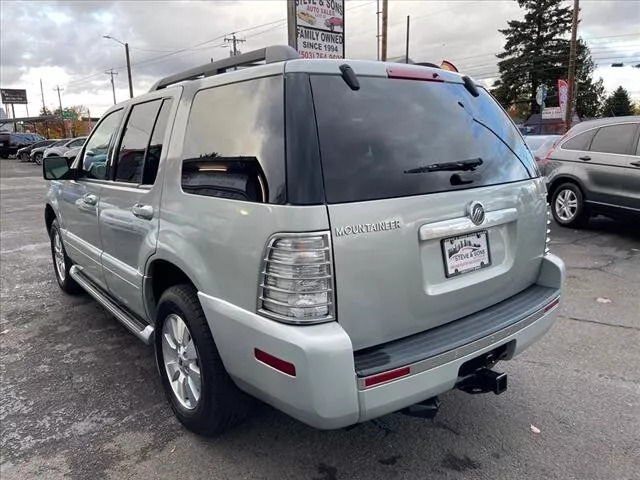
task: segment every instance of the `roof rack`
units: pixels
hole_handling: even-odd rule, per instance
[[[267,47],[224,59],[197,67],[172,75],[163,78],[153,85],[150,91],[154,91],[162,89],[185,80],[192,80],[217,75],[225,72],[230,69],[242,66],[246,67],[255,66],[264,61],[265,64],[280,62],[292,59],[300,58],[298,52],[290,46],[275,45]]]

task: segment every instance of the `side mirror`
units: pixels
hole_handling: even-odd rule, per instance
[[[84,153],[85,156],[89,156],[90,157],[95,156],[95,152],[91,150],[86,150]]]
[[[47,180],[61,180],[70,178],[70,174],[71,170],[69,166],[68,159],[64,157],[59,157],[50,157],[44,158],[42,163],[43,167],[43,177]]]

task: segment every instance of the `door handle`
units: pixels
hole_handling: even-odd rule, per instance
[[[96,205],[98,201],[98,197],[96,195],[92,194],[85,194],[82,199],[84,203],[91,206],[95,206]]]
[[[631,162],[630,164],[637,167],[640,167],[640,161],[636,162]]]
[[[150,205],[135,204],[131,209],[134,216],[144,219],[149,220],[153,218],[154,212],[153,207]]]
[[[590,161],[592,157],[584,155],[586,156],[582,156],[578,158],[581,160],[586,161]]]

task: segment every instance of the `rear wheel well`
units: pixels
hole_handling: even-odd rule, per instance
[[[55,213],[51,205],[47,204],[45,208],[45,221],[47,232],[50,232],[51,226],[56,217]]]
[[[150,289],[149,291],[152,309],[149,310],[154,312],[160,298],[167,289],[173,286],[181,284],[188,284],[196,288],[194,282],[178,267],[169,261],[161,260],[155,260],[150,266],[148,274],[150,278]]]
[[[559,186],[566,183],[570,183],[574,185],[579,189],[585,199],[585,193],[582,187],[579,182],[572,178],[568,177],[561,177],[554,180],[551,184],[548,189],[548,196],[550,203],[556,190]]]

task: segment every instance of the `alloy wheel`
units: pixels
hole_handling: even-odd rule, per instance
[[[59,231],[56,229],[53,239],[54,261],[56,269],[56,272],[61,282],[64,282],[66,277],[66,265],[64,251],[63,249]]]
[[[162,352],[166,373],[174,395],[181,405],[188,410],[196,409],[201,396],[201,376],[199,360],[194,341],[186,324],[182,318],[176,314],[172,313],[165,318],[162,329]]]
[[[578,200],[575,192],[569,189],[564,189],[557,194],[554,207],[558,218],[565,222],[570,222],[576,216],[578,209]]]

